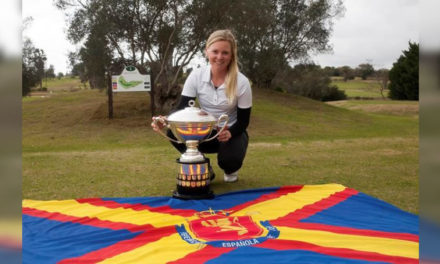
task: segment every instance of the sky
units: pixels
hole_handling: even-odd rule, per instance
[[[322,66],[342,66],[347,65],[354,68],[363,63],[371,63],[376,69],[383,68],[391,68],[393,64],[407,47],[409,41],[419,43],[419,0],[344,0],[345,14],[334,21],[333,33],[330,38],[330,43],[333,47],[333,53],[311,56],[314,62]],[[66,73],[68,69],[67,54],[71,51],[75,51],[76,47],[70,43],[66,38],[67,23],[64,14],[53,6],[53,0],[22,0],[22,18],[32,17],[33,21],[24,29],[23,36],[28,37],[32,40],[35,46],[44,50],[48,58],[47,65],[53,64],[56,72]]]
[[[23,38],[30,38],[36,48],[43,49],[47,57],[47,69],[51,63],[54,67],[56,73],[61,72],[66,73],[68,70],[68,61],[67,57],[69,53],[76,50],[76,46],[71,43],[67,40],[67,30],[68,26],[65,15],[53,5],[53,0],[22,0],[22,17],[24,21],[28,17],[32,17],[32,21],[23,29]]]
[[[402,51],[408,49],[408,41],[419,43],[419,6],[417,0],[345,0],[344,5],[346,10],[345,15],[334,22],[334,30],[329,42],[333,47],[333,53],[320,55],[314,57],[316,62],[322,66],[342,66],[346,65],[355,67],[362,63],[370,63],[376,68],[391,68],[394,63],[402,53]]]

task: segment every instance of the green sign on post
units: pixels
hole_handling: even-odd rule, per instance
[[[136,67],[132,66],[127,66],[120,75],[112,75],[112,92],[130,92],[147,91],[151,91],[151,80],[150,75],[144,75],[140,74]]]
[[[136,67],[132,66],[127,66],[120,75],[112,75],[110,79],[110,72],[108,75],[108,107],[109,119],[113,119],[113,92],[128,92],[151,91],[151,79],[150,75],[144,75],[140,74]]]

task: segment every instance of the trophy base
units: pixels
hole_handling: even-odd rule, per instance
[[[214,198],[214,195],[210,188],[211,175],[209,173],[209,166],[210,162],[208,158],[204,158],[204,161],[194,162],[183,162],[179,159],[175,160],[179,165],[179,172],[176,179],[177,183],[176,189],[173,193],[173,197],[175,198],[187,200],[194,199],[210,199]]]

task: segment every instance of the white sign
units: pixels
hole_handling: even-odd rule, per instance
[[[132,66],[127,66],[120,75],[112,75],[112,92],[123,92],[144,91],[151,91],[151,84],[150,75],[144,75],[140,74],[136,67]]]

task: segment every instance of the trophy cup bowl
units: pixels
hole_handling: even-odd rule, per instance
[[[225,113],[219,117],[218,120],[212,115],[196,107],[194,100],[189,100],[189,107],[171,114],[166,120],[164,118],[156,117],[153,122],[160,122],[170,129],[177,140],[171,138],[166,135],[160,130],[158,132],[169,140],[178,143],[183,143],[186,145],[187,149],[181,156],[179,160],[182,162],[198,162],[206,160],[203,155],[197,148],[200,143],[209,141],[217,137],[226,127],[228,121],[228,117]],[[215,126],[222,128],[212,137],[207,138],[211,133]],[[224,126],[220,126],[222,122]]]
[[[196,107],[194,100],[189,100],[189,107],[171,114],[167,119],[159,117],[154,118],[153,122],[157,125],[159,121],[166,127],[170,129],[176,139],[170,138],[160,130],[156,131],[172,142],[185,144],[187,148],[177,161],[179,165],[179,171],[177,175],[177,189],[173,192],[173,197],[181,199],[209,199],[214,197],[213,193],[210,189],[210,178],[209,171],[210,161],[197,149],[200,143],[209,141],[215,138],[226,128],[228,120],[228,116],[224,114],[217,119],[212,115]],[[220,128],[216,134],[211,136],[214,127]]]

